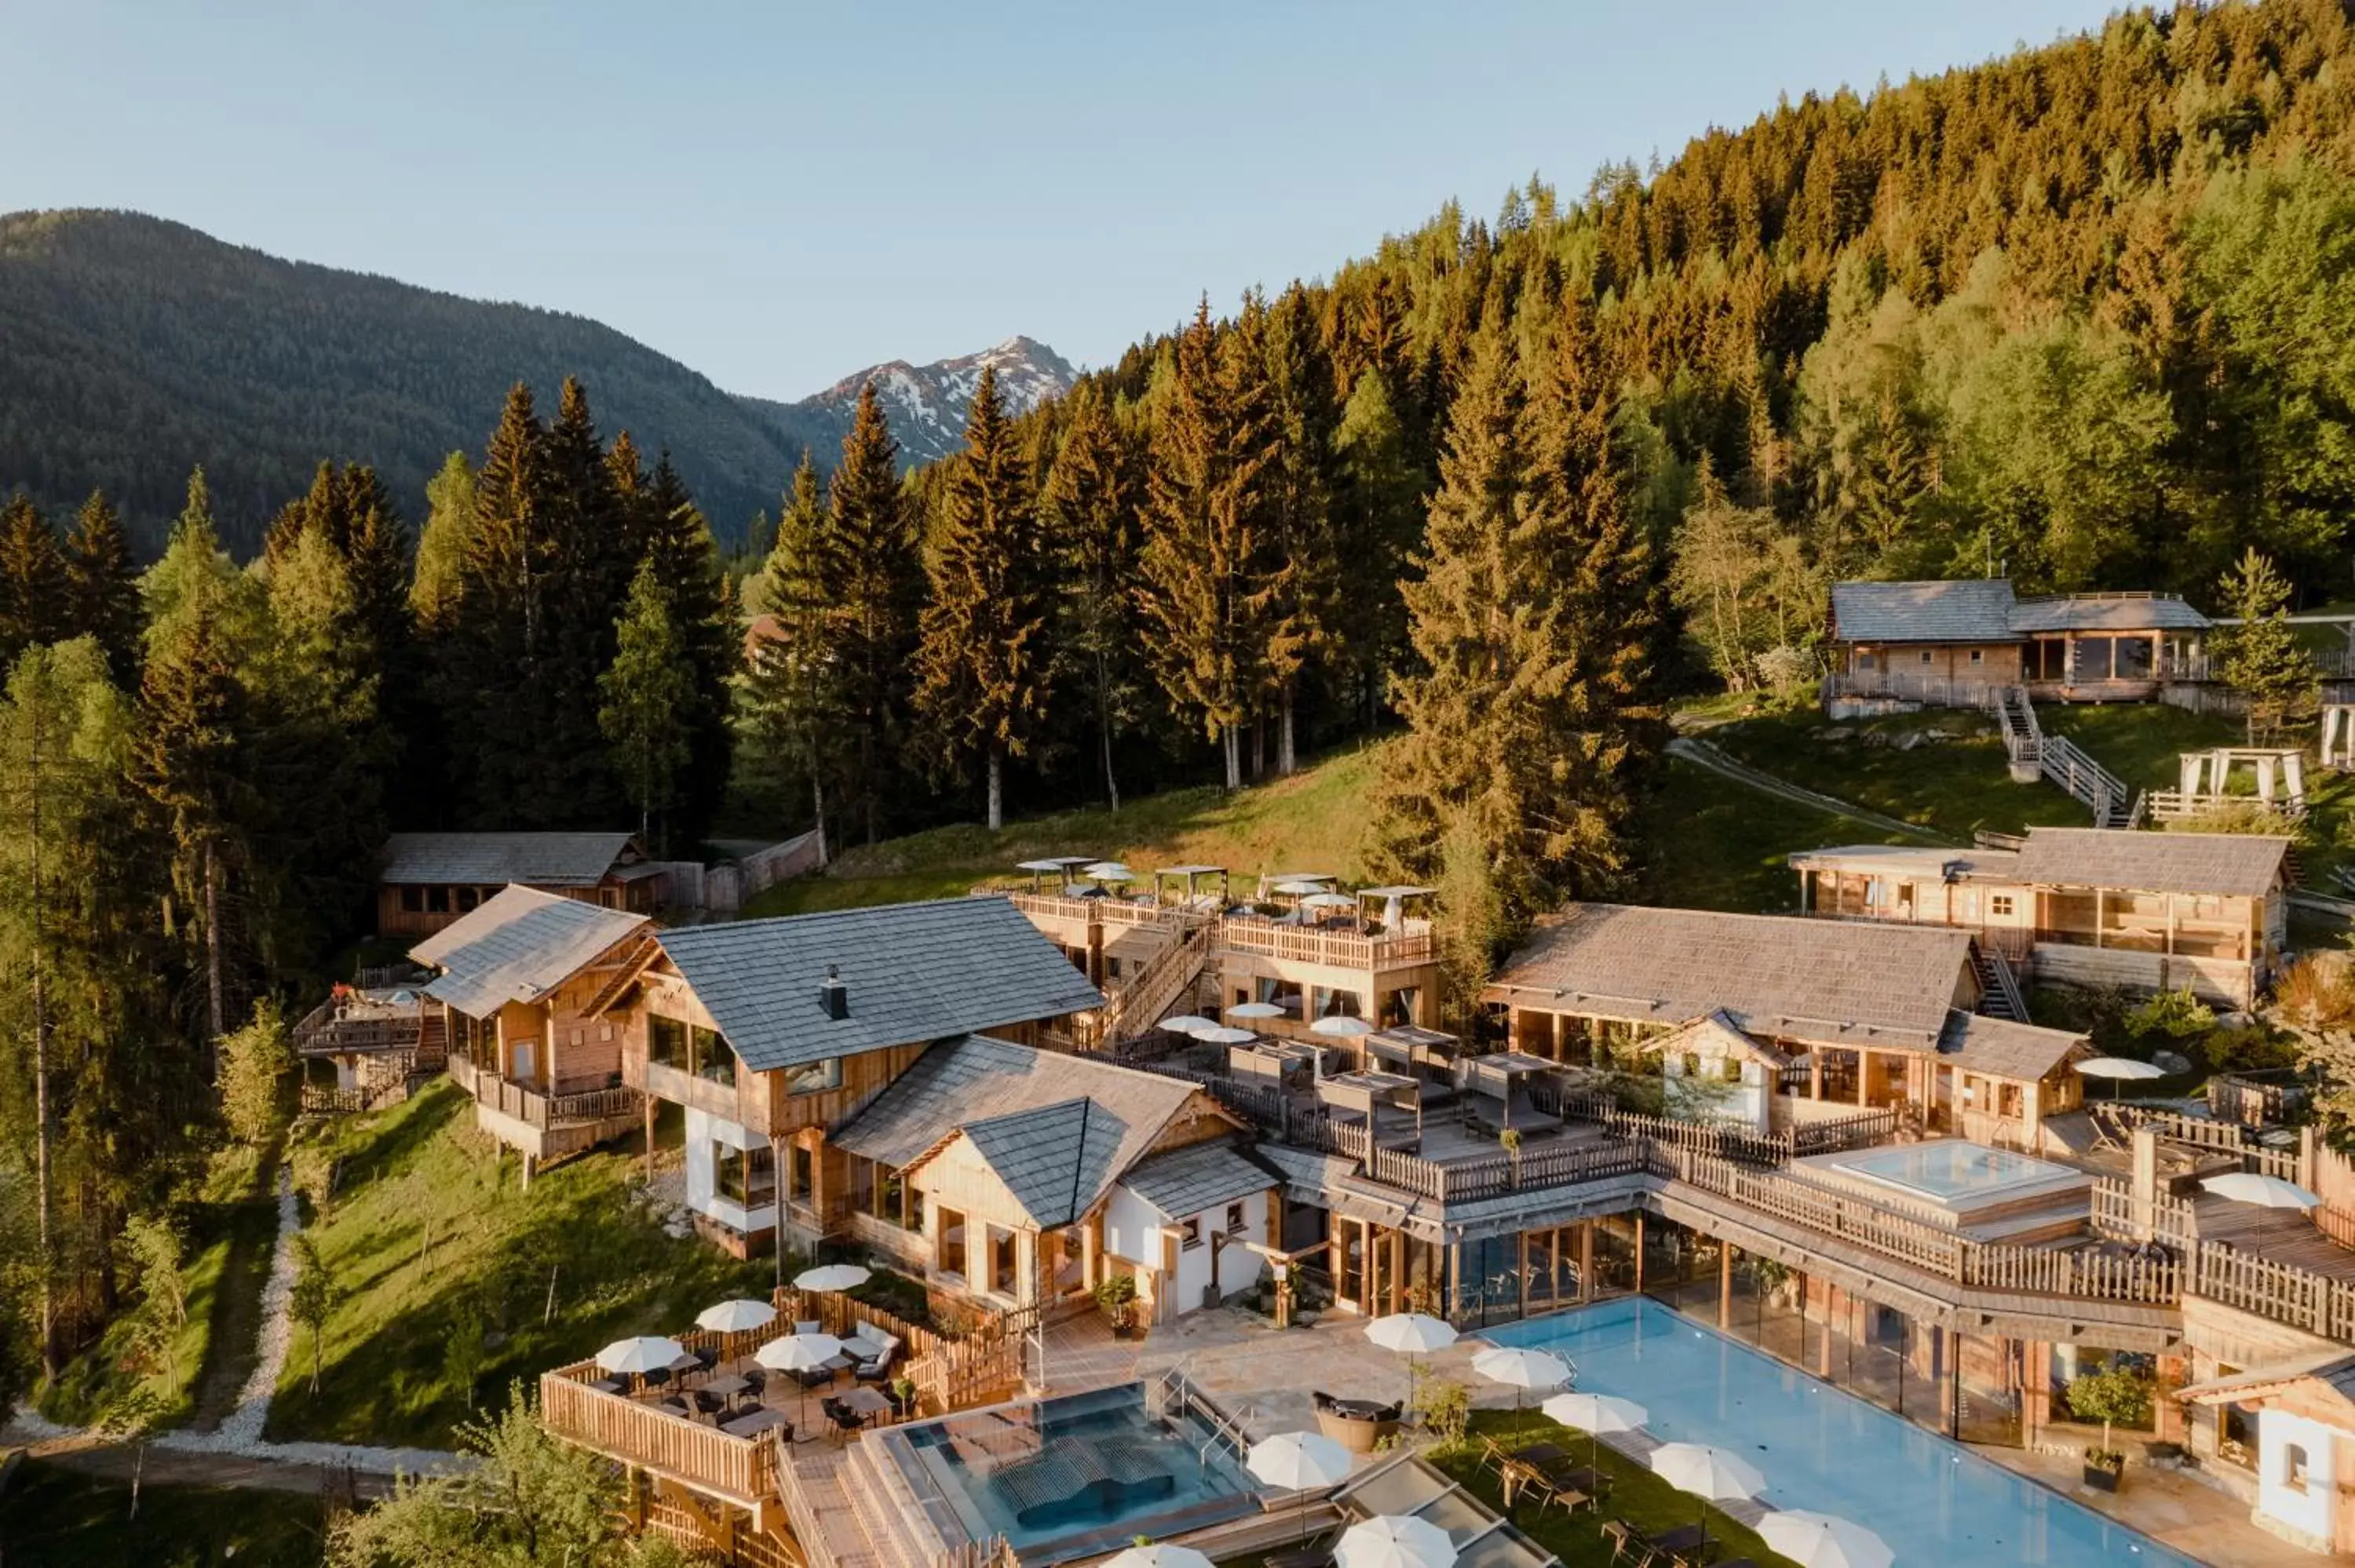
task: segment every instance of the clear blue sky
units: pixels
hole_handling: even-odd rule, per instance
[[[1455,0],[1039,5],[873,0],[835,5],[395,0],[6,0],[0,4],[0,209],[86,206],[139,208],[278,254],[592,315],[687,363],[731,390],[795,397],[881,358],[935,359],[1025,332],[1088,364],[1182,316],[1201,290],[1225,307],[1248,285],[1317,275],[1458,196],[1481,215],[1534,169],[1573,195],[1604,159],[1671,154],[1712,122],[1746,123],[1778,96],[1937,71],[2098,23],[2099,0],[1731,0],[1478,5]]]

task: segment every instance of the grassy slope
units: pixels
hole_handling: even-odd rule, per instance
[[[1847,820],[1758,792],[1692,763],[1671,759],[1660,793],[1646,808],[1638,826],[1641,858],[1636,897],[1643,903],[1744,913],[1785,911],[1796,903],[1796,880],[1785,860],[1794,851],[1869,840],[1873,836]]]
[[[746,915],[771,916],[962,895],[980,882],[1019,876],[1012,869],[1019,861],[1056,854],[1088,853],[1120,859],[1142,874],[1156,866],[1190,863],[1223,864],[1241,877],[1276,870],[1312,870],[1354,878],[1366,871],[1364,833],[1379,754],[1379,747],[1332,755],[1289,779],[1229,794],[1210,787],[1173,790],[1135,800],[1116,814],[1094,807],[1010,823],[997,835],[972,823],[941,828],[841,853],[827,875],[781,885],[755,897]]]
[[[520,1191],[515,1160],[495,1162],[455,1087],[442,1083],[401,1107],[331,1129],[345,1161],[331,1213],[314,1234],[342,1298],[325,1330],[320,1392],[310,1393],[311,1339],[298,1328],[269,1424],[268,1436],[442,1446],[466,1410],[465,1392],[450,1366],[447,1347],[478,1323],[495,1339],[475,1384],[479,1397],[496,1404],[505,1383],[583,1355],[625,1333],[678,1330],[714,1300],[765,1291],[774,1266],[738,1263],[698,1240],[667,1236],[626,1193],[640,1169],[637,1139],[553,1167]],[[554,1269],[554,1317],[545,1320]]]
[[[0,1536],[10,1568],[314,1568],[325,1561],[325,1512],[318,1498],[302,1493],[147,1484],[140,1489],[133,1517],[130,1487],[87,1478],[54,1465],[29,1461],[0,1501]]]

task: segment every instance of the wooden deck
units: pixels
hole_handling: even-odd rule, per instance
[[[2192,1201],[2192,1225],[2200,1241],[2222,1244],[2279,1264],[2339,1282],[2355,1285],[2355,1252],[2327,1237],[2307,1216],[2294,1212],[2263,1209],[2204,1194]]]

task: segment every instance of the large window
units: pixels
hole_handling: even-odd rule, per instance
[[[774,1196],[774,1167],[772,1150],[765,1145],[741,1150],[717,1142],[713,1146],[716,1190],[720,1197],[747,1207],[768,1203]]]
[[[1003,1296],[1012,1297],[1018,1295],[1017,1237],[1013,1232],[990,1225],[987,1230],[991,1289]]]
[[[689,1031],[692,1054],[692,1072],[698,1076],[732,1087],[736,1081],[736,1059],[733,1052],[717,1031],[698,1026],[691,1026]]]
[[[838,1056],[830,1058],[789,1071],[787,1075],[787,1092],[791,1095],[803,1095],[840,1088],[842,1082],[842,1061]]]
[[[683,1021],[657,1014],[649,1014],[649,1062],[687,1071],[689,1064],[687,1026]]]

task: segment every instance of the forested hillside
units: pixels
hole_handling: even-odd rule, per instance
[[[648,452],[664,444],[723,533],[731,536],[775,497],[796,456],[761,418],[697,373],[592,320],[524,306],[470,301],[378,277],[284,260],[215,240],[185,226],[130,213],[76,211],[0,217],[0,495],[20,489],[60,516],[101,487],[124,514],[142,556],[153,556],[181,503],[190,469],[206,466],[225,543],[250,555],[266,521],[323,460],[371,463],[404,509],[418,510],[426,481],[452,450],[474,447],[517,381],[551,387],[574,376],[594,387],[611,427],[636,431]]]

